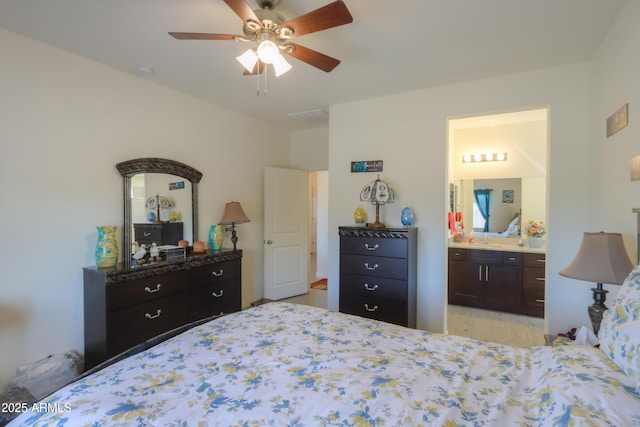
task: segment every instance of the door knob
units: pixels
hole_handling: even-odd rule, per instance
[[[266,243],[270,245],[273,243],[272,240],[267,240]]]

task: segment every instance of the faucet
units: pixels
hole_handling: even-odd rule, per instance
[[[485,232],[483,235],[482,243],[485,244],[489,244],[490,242],[488,234]]]

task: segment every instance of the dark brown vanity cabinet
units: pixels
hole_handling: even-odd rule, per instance
[[[365,317],[416,328],[416,268],[417,246],[417,228],[385,228],[339,227],[340,241],[340,311]]]
[[[84,268],[84,312],[85,368],[88,369],[115,355],[162,333],[194,321],[241,310],[241,265],[242,251],[223,250],[219,253],[188,257],[184,260],[165,262],[129,268],[123,267],[100,269],[93,267]]]
[[[449,248],[448,273],[448,302],[453,304],[543,317],[544,305],[544,280],[540,281],[539,277],[544,278],[544,265],[536,264],[532,267],[532,259],[544,258],[544,254],[539,254],[475,249]]]

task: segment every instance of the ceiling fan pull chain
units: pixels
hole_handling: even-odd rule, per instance
[[[256,91],[256,96],[259,96],[260,94],[260,76],[259,72],[256,71],[257,86]],[[259,68],[259,63],[257,63],[258,70]]]
[[[263,93],[265,98],[267,95],[267,78],[268,68],[265,63],[264,70],[264,91]]]

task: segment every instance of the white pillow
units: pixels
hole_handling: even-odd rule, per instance
[[[614,301],[614,305],[627,303],[631,301],[640,301],[640,265],[637,265],[629,274],[621,286],[616,296]]]
[[[631,379],[635,382],[637,391],[640,393],[640,300],[629,301],[615,305],[604,313],[598,336],[600,343],[600,347],[618,367],[620,367],[627,375]]]

